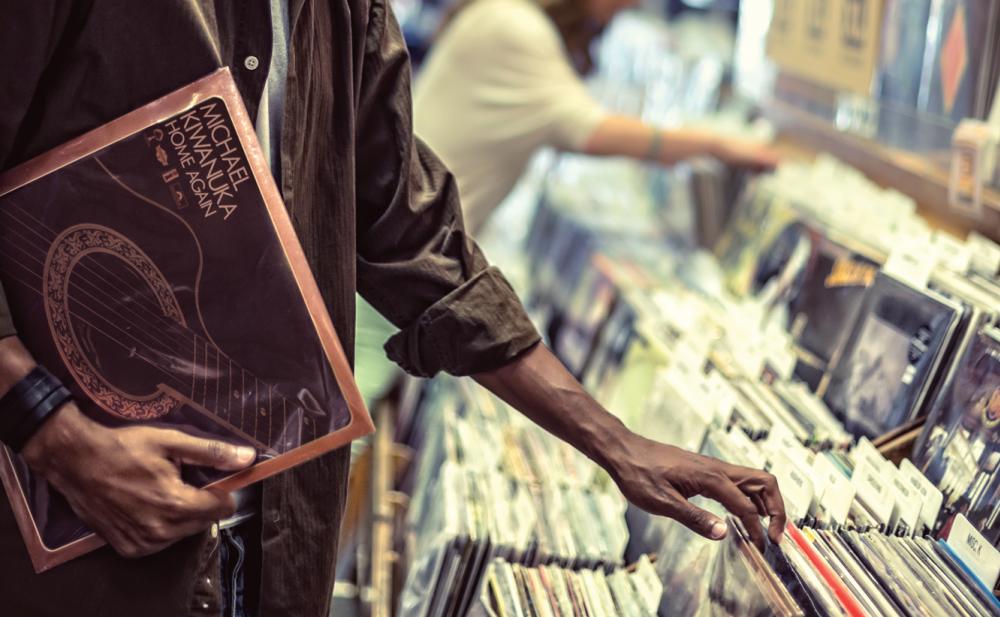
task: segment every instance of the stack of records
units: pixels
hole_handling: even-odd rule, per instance
[[[787,200],[770,189],[772,182],[759,181],[754,183],[749,183],[734,211],[725,230],[714,247],[714,251],[726,276],[726,282],[732,292],[739,296],[745,296],[750,293],[758,261],[761,255],[776,239],[788,224],[799,220],[800,216]]]
[[[886,536],[877,532],[828,531],[797,527],[789,523],[780,546],[769,545],[767,558],[800,605],[811,615],[869,615],[909,617],[916,616],[959,615],[963,616],[1000,615],[1000,604],[981,584],[974,580],[945,544],[924,538]]]
[[[945,361],[946,352],[959,324],[963,309],[959,303],[929,289],[919,289],[880,271],[867,293],[843,352],[832,372],[829,385],[824,397],[831,409],[842,418],[848,429],[856,434],[874,437],[904,424],[922,414],[935,379]]]
[[[944,494],[945,501],[938,527],[948,528],[956,514],[962,514],[994,544],[1000,543],[1000,328],[988,327],[977,332],[949,376],[914,451],[914,462]]]
[[[627,515],[632,536],[627,554],[630,559],[637,558],[645,552],[657,552],[656,570],[665,588],[669,590],[660,603],[658,614],[662,617],[687,617],[695,615],[733,615],[737,616],[802,615],[802,611],[750,540],[742,523],[728,517],[729,534],[722,542],[711,541],[695,533],[673,520],[655,516],[630,508]],[[749,441],[742,432],[713,429],[707,436],[701,452],[737,464],[753,466],[762,463],[744,445]],[[727,515],[718,503],[696,496],[692,503],[725,519]]]
[[[411,431],[419,458],[407,483],[413,497],[407,518],[409,553],[414,555],[400,603],[400,615],[465,614],[476,595],[487,565],[497,556],[513,563],[556,565],[577,568],[621,566],[628,535],[624,520],[625,502],[604,472],[580,454],[522,418],[499,401],[466,381],[439,378],[422,402],[414,421],[424,427]]]
[[[589,616],[654,617],[662,594],[662,586],[649,559],[644,556],[633,568],[593,569],[576,570],[554,566],[541,566],[531,567],[498,559],[491,563],[484,578],[484,584],[478,604],[468,615],[479,617],[584,617]]]
[[[738,520],[729,517],[727,522],[730,532],[722,544],[720,553],[715,561],[708,589],[708,614],[735,617],[802,617],[805,613],[757,548],[752,544],[744,527]]]
[[[863,211],[844,203],[840,222],[822,213],[829,199],[803,207],[805,181],[834,182],[839,165],[828,162],[759,180],[764,189],[747,191],[717,248],[722,263],[675,246],[659,246],[581,222],[581,211],[544,202],[538,227],[548,225],[553,243],[539,231],[533,239],[543,283],[534,298],[547,317],[558,353],[602,403],[635,432],[735,464],[766,470],[778,477],[791,525],[780,548],[770,547],[764,556],[750,544],[741,522],[729,521],[731,535],[722,543],[708,541],[674,521],[629,507],[626,562],[656,553],[656,573],[670,592],[655,611],[660,615],[995,615],[993,602],[961,560],[931,538],[944,537],[962,513],[990,544],[998,542],[1000,441],[993,437],[1000,412],[1000,338],[996,326],[1000,300],[994,267],[976,275],[975,257],[949,256],[911,210],[912,204],[852,176],[852,200],[879,205],[862,229],[853,217]],[[575,569],[615,568],[618,532],[595,542],[593,519],[609,483],[566,455],[543,434],[518,428],[512,417],[494,410],[490,420],[516,429],[493,435],[466,429],[456,435],[503,481],[483,480],[482,464],[464,472],[464,490],[494,505],[482,532],[443,534],[458,541],[437,571],[466,573],[463,583],[422,583],[440,607],[465,606],[447,598],[468,598],[493,557],[503,557],[511,573],[487,586],[483,610],[498,614],[561,614],[558,602],[540,603],[530,597],[543,588],[525,566],[542,563]],[[883,245],[914,231],[925,231],[936,250],[928,282],[899,277]],[[873,445],[913,438],[927,413],[930,417],[913,461],[889,459]],[[462,421],[488,404],[461,397],[447,404]],[[597,614],[631,614],[612,592],[596,603]],[[414,504],[461,502],[433,492],[426,480],[421,491],[433,495]],[[453,473],[436,458],[420,466],[443,478]],[[727,515],[718,504],[695,496],[693,503],[722,517]],[[551,488],[546,471],[562,469],[569,483]],[[414,529],[443,527],[414,521]],[[436,425],[426,434],[449,432]]]
[[[688,165],[679,167],[674,180],[688,182],[692,209],[695,220],[695,239],[701,247],[713,247],[718,243],[729,221],[736,198],[742,191],[747,180],[746,173],[734,169],[712,159],[698,159],[691,161]]]
[[[762,293],[771,281],[786,281],[784,290],[776,285],[769,291],[775,302],[783,302],[787,309],[787,327],[795,339],[797,360],[794,374],[815,390],[819,389],[831,362],[842,348],[857,314],[866,291],[873,281],[879,266],[872,251],[831,230],[797,221],[786,227],[759,261],[754,279],[754,290]]]

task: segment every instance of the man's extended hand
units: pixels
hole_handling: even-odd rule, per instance
[[[195,488],[182,482],[180,464],[207,466],[226,471],[235,471],[251,465],[255,457],[254,449],[194,437],[175,430],[140,426],[109,429],[85,417],[73,403],[62,407],[27,443],[22,454],[27,463],[65,496],[78,516],[124,557],[138,557],[154,553],[183,538],[208,528],[215,521],[230,515],[235,511],[234,499],[227,493]]]
[[[721,138],[714,149],[715,156],[720,160],[730,165],[755,170],[771,170],[781,162],[781,155],[769,145],[755,141],[733,138]]]
[[[633,435],[625,439],[612,464],[612,472],[622,492],[632,503],[649,512],[673,518],[699,534],[712,539],[722,539],[727,533],[726,523],[716,516],[690,503],[688,498],[701,495],[718,501],[731,513],[741,520],[757,546],[763,549],[764,539],[758,516],[770,516],[768,534],[774,542],[780,541],[786,521],[784,506],[775,477],[768,473],[738,466]]]
[[[726,531],[723,521],[689,503],[688,498],[701,495],[717,500],[744,523],[756,544],[763,549],[763,534],[757,516],[770,516],[769,536],[779,542],[785,525],[784,505],[774,477],[765,472],[733,465],[644,438],[632,432],[588,395],[545,345],[539,344],[499,369],[474,375],[476,380],[550,432],[571,444],[607,470],[616,480],[624,495],[633,503],[649,512],[674,518],[695,531],[713,539],[722,539]]]

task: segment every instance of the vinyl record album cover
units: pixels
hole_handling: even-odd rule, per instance
[[[610,264],[607,257],[599,252],[591,254],[590,263],[581,270],[578,282],[564,313],[563,323],[557,337],[553,342],[553,348],[566,366],[578,379],[582,377],[589,363],[595,342],[617,299],[617,291]]]
[[[69,386],[84,414],[109,427],[139,423],[178,429],[194,435],[255,447],[258,454],[256,465],[235,475],[190,466],[183,469],[184,480],[194,485],[238,489],[345,444],[373,430],[342,348],[228,69],[210,75],[0,175],[0,276],[20,338],[36,359]],[[42,571],[101,546],[102,542],[75,516],[65,499],[37,476],[9,449],[0,453],[0,474],[36,570]]]
[[[915,110],[920,84],[932,0],[890,0],[886,5],[883,27],[880,65],[881,99],[894,105]]]
[[[1000,543],[1000,330],[995,327],[979,331],[956,365],[935,404],[930,417],[914,449],[913,462],[943,492],[945,499],[938,526],[945,526],[955,515],[962,514],[994,544]]]
[[[933,292],[915,288],[880,271],[867,293],[842,355],[833,369],[824,399],[832,411],[840,417],[851,432],[873,438],[908,421],[919,413],[940,366],[942,356],[954,332],[961,310],[960,305]]]
[[[827,237],[820,237],[815,244],[815,250],[797,294],[791,299],[789,307],[790,320],[789,327],[796,341],[800,357],[800,362],[826,371],[837,358],[856,319],[864,297],[875,278],[879,266],[875,260]],[[821,384],[809,384],[816,388]]]
[[[759,181],[750,185],[742,196],[713,251],[718,259],[723,270],[727,286],[738,296],[745,296],[751,291],[758,262],[763,252],[775,241],[786,226],[801,218],[787,201],[776,196],[774,192]]]
[[[966,117],[976,117],[980,81],[989,79],[989,55],[982,52],[986,47],[992,21],[996,17],[995,0],[943,0],[932,9],[926,54],[918,105],[921,110],[957,122]]]
[[[855,321],[864,296],[874,280],[879,267],[870,251],[864,252],[860,246],[850,246],[833,232],[802,222],[793,222],[786,226],[758,261],[752,287],[757,295],[766,294],[770,302],[787,311],[787,328],[795,340],[798,359],[795,370],[795,376],[806,382],[814,391],[820,388],[823,377],[831,364],[838,356]]]

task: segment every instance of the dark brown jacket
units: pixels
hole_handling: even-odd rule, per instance
[[[462,375],[497,367],[539,340],[507,282],[485,259],[464,231],[454,182],[437,158],[411,135],[410,68],[405,46],[385,0],[289,0],[292,30],[281,152],[282,193],[346,351],[353,350],[354,293],[356,289],[402,330],[386,346],[391,357],[412,373],[429,375],[442,370]],[[6,169],[225,65],[231,66],[250,112],[254,118],[270,54],[270,28],[264,0],[4,0],[0,16],[0,169]],[[7,616],[170,616],[218,613],[217,582],[205,580],[218,569],[217,545],[207,533],[181,542],[159,554],[139,560],[123,560],[107,547],[41,575],[33,574],[5,498],[0,498],[0,614]],[[263,569],[261,591],[262,616],[325,617],[330,595],[337,538],[345,494],[347,454],[341,450],[264,482],[262,511]],[[15,332],[0,292],[0,337]],[[253,53],[262,60],[256,72],[245,68],[243,59]]]

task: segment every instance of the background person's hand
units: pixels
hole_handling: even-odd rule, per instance
[[[756,170],[771,170],[781,162],[781,155],[772,147],[762,142],[725,137],[720,139],[715,148],[715,157],[721,161],[736,167],[746,168]]]
[[[22,452],[25,461],[66,497],[76,514],[123,557],[138,557],[154,553],[185,537],[207,529],[213,522],[231,515],[236,510],[233,498],[229,493],[195,488],[184,483],[180,475],[181,464],[212,467],[223,471],[235,471],[251,465],[256,456],[252,448],[193,437],[177,430],[140,426],[111,429],[100,425],[83,415],[71,402],[59,410],[28,442]]]
[[[653,441],[634,434],[623,445],[620,456],[614,466],[616,483],[629,501],[648,512],[673,518],[699,534],[712,539],[722,539],[727,533],[727,524],[718,517],[690,503],[689,498],[700,495],[716,500],[743,523],[758,548],[764,549],[764,537],[759,517],[769,516],[768,536],[775,542],[780,542],[786,521],[784,505],[774,476],[766,472],[738,466]]]

